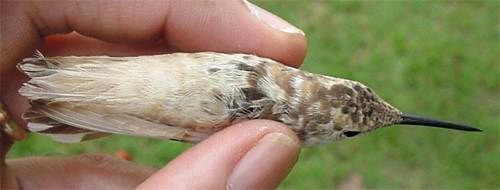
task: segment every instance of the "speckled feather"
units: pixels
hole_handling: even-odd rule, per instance
[[[152,56],[124,57],[91,56],[45,57],[40,54],[34,58],[27,58],[17,67],[31,78],[18,92],[31,101],[32,106],[25,116],[32,131],[50,135],[56,140],[67,142],[76,142],[102,136],[106,133],[112,133],[170,139],[191,142],[201,141],[218,130],[245,119],[270,119],[284,123],[296,132],[305,145],[317,145],[352,136],[401,121],[401,112],[383,101],[369,88],[358,82],[310,73],[286,66],[270,59],[244,54],[228,54],[208,52],[200,53],[178,53]]]

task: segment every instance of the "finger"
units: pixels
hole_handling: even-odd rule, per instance
[[[22,189],[73,189],[77,188],[92,189],[130,189],[134,188],[152,174],[154,170],[150,168],[139,166],[133,163],[107,155],[99,154],[89,154],[65,158],[47,157],[31,157],[11,160],[7,160],[7,177],[11,177],[4,182],[8,190],[10,186],[18,185]]]
[[[6,108],[5,108],[8,112],[12,119],[17,122],[18,125],[25,126],[25,121],[21,117],[22,113],[30,106],[25,98],[21,98],[17,92],[21,85],[23,81],[27,80],[26,76],[20,74],[16,68],[9,68],[9,71],[4,73],[0,73],[0,97]]]
[[[2,56],[4,62],[10,65],[17,62],[22,57],[30,54],[43,37],[51,34],[64,33],[75,31],[81,34],[109,42],[128,43],[165,41],[168,45],[181,51],[208,51],[253,53],[262,56],[272,58],[283,63],[296,66],[301,63],[305,55],[306,44],[303,33],[291,25],[264,10],[243,1],[149,1],[134,3],[119,1],[55,1],[43,2],[33,1],[27,2],[7,1],[2,3]],[[5,71],[5,64],[1,65],[0,72]]]
[[[228,187],[238,189],[252,189],[273,188],[278,186],[280,182],[284,179],[296,161],[299,150],[299,141],[295,134],[284,125],[276,122],[264,120],[253,120],[240,123],[225,129],[217,133],[185,152],[144,182],[138,189],[162,189],[166,188],[179,189],[223,189]]]

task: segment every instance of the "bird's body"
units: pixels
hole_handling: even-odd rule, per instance
[[[358,82],[309,73],[283,65],[273,60],[245,54],[228,54],[208,52],[200,53],[178,53],[152,56],[124,57],[91,56],[83,57],[47,57],[26,58],[18,67],[32,79],[20,89],[20,93],[31,101],[33,107],[25,114],[30,130],[51,135],[57,140],[67,142],[75,142],[100,136],[105,133],[111,133],[162,138],[193,142],[201,141],[218,130],[245,119],[270,119],[284,123],[294,130],[305,145],[321,144],[366,132],[381,127],[402,122],[404,118],[402,113],[379,98],[372,90]]]

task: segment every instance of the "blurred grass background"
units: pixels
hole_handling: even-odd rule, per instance
[[[307,34],[309,49],[303,69],[313,72],[357,80],[373,88],[382,97],[403,111],[468,123],[483,129],[484,133],[466,133],[437,129],[410,127],[397,127],[379,130],[356,139],[337,142],[325,146],[303,149],[300,158],[292,172],[281,186],[281,189],[334,188],[351,175],[360,176],[364,188],[435,188],[439,189],[500,188],[500,182],[500,115],[500,20],[500,5],[498,1],[479,1],[475,2],[447,1],[434,2],[424,1],[379,1],[375,2],[343,1],[256,1],[258,5],[282,17],[302,29]],[[124,136],[116,136],[78,144],[60,144],[40,135],[30,135],[29,139],[16,144],[9,154],[10,158],[34,155],[63,155],[96,152],[114,153],[117,149],[123,149],[130,153],[138,163],[160,167],[190,146],[182,143]]]

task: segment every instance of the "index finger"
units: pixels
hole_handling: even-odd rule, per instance
[[[0,69],[0,73],[11,67],[23,57],[31,53],[44,37],[52,34],[67,33],[72,31],[104,41],[118,43],[139,43],[164,41],[168,47],[181,51],[192,52],[201,51],[233,52],[254,54],[270,58],[291,66],[297,66],[301,64],[305,55],[306,44],[303,33],[281,19],[245,1],[157,1],[134,3],[119,1],[82,1],[14,2],[2,2],[2,49],[3,65]]]

